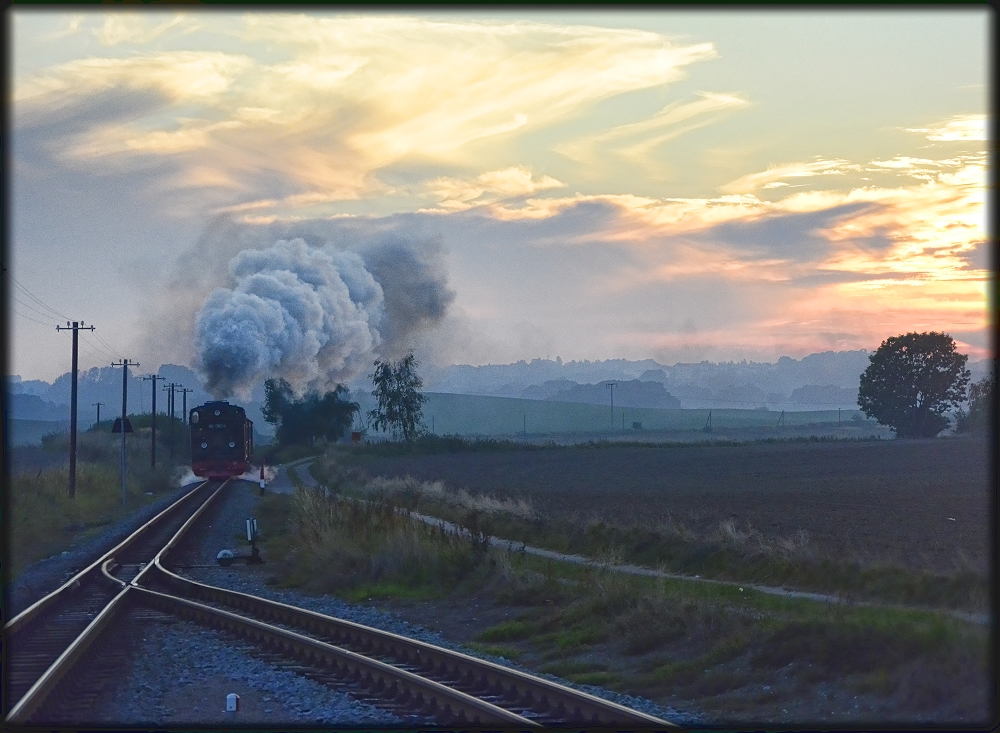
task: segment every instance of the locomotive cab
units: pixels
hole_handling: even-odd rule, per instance
[[[189,423],[191,431],[192,470],[195,475],[207,478],[225,478],[241,475],[247,471],[253,450],[252,421],[247,419],[244,408],[222,401],[212,401],[191,410],[189,414]]]

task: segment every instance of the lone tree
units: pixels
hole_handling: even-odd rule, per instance
[[[359,411],[359,405],[345,400],[346,389],[341,385],[321,395],[316,391],[307,392],[301,399],[296,399],[290,384],[284,379],[268,379],[265,383],[265,400],[262,410],[265,421],[276,425],[276,440],[281,445],[312,445],[319,437],[333,442],[340,438],[350,427],[355,412]]]
[[[934,437],[949,425],[949,420],[942,413],[963,402],[970,374],[965,368],[968,356],[956,352],[955,341],[944,332],[909,333],[886,339],[875,353],[869,357],[870,364],[860,378],[858,404],[865,414],[892,428],[897,437]]]
[[[370,376],[374,386],[372,393],[377,402],[377,407],[368,413],[375,429],[391,432],[394,439],[404,438],[409,444],[417,436],[422,425],[422,406],[427,398],[418,391],[422,386],[422,381],[416,371],[418,364],[411,352],[395,363],[388,360],[378,360],[374,362],[375,371]]]

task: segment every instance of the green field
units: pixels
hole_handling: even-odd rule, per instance
[[[452,434],[494,436],[527,434],[536,436],[542,434],[611,431],[621,432],[624,418],[625,430],[632,432],[632,422],[640,422],[643,430],[696,430],[706,426],[709,410],[614,407],[614,426],[610,406],[485,396],[438,393],[428,393],[423,410],[425,425],[439,435]],[[780,411],[721,409],[712,411],[712,428],[742,428],[775,427],[781,415]],[[789,426],[838,422],[837,410],[818,411],[785,412],[783,424]],[[843,410],[838,417],[851,425],[851,417],[861,412]]]

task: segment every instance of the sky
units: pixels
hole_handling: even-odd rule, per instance
[[[81,369],[132,358],[143,372],[171,362],[251,379],[288,374],[297,387],[350,378],[378,358],[413,350],[422,362],[483,364],[536,358],[772,361],[830,350],[875,349],[885,338],[911,331],[947,331],[973,360],[990,356],[986,193],[989,19],[987,8],[896,10],[425,11],[379,13],[11,9],[8,267],[11,285],[8,373],[50,381],[70,367],[70,337],[54,327],[77,318],[97,328],[81,335]]]

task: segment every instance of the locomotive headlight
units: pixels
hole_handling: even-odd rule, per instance
[[[206,449],[208,448],[208,443],[206,442],[202,442],[201,444],[201,448]]]
[[[231,448],[235,448],[236,445],[235,442],[231,441],[229,443],[229,447]]]
[[[216,409],[214,412],[214,413],[216,416],[220,416],[221,414],[220,410]]]
[[[192,424],[198,424],[200,419],[200,416],[198,411],[192,411],[190,420]]]

